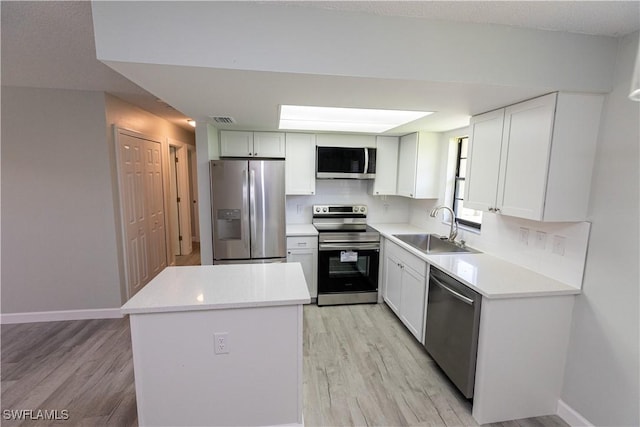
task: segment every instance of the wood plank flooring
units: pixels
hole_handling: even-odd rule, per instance
[[[175,258],[175,266],[184,266],[201,265],[200,242],[192,242],[192,252],[188,255],[181,256],[176,254]]]
[[[416,425],[449,426],[477,426],[470,414],[470,405],[438,369],[425,351],[384,304],[328,307],[304,306],[304,414],[306,426],[397,426]],[[1,374],[2,409],[68,409],[69,421],[57,421],[58,425],[80,425],[137,426],[137,418],[129,325],[128,318],[120,319],[2,325]],[[555,415],[495,424],[491,427],[566,427],[565,423]],[[17,422],[3,419],[2,426],[24,425],[29,426],[54,425],[54,422],[34,421]]]

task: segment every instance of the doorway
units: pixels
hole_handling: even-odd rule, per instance
[[[169,176],[170,186],[169,204],[170,246],[171,250],[170,259],[170,265],[183,265],[187,258],[193,266],[194,250],[198,250],[197,256],[199,264],[199,246],[193,243],[199,242],[199,234],[194,226],[193,210],[197,208],[197,185],[192,178],[195,173],[196,164],[192,162],[191,153],[195,152],[190,145],[169,138]]]
[[[141,134],[115,127],[117,154],[118,183],[120,201],[125,279],[127,298],[131,297],[167,266],[167,252],[164,179],[163,170],[162,142]]]

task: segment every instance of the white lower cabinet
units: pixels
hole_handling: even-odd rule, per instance
[[[384,243],[384,273],[383,278],[384,300],[418,341],[422,342],[423,338],[426,303],[426,271],[427,263],[385,238]]]
[[[287,237],[287,262],[298,262],[301,264],[309,292],[311,298],[317,298],[317,275],[318,241],[316,236],[303,236],[301,237]]]

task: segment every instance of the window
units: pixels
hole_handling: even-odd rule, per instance
[[[481,229],[482,215],[482,211],[471,209],[464,207],[465,178],[467,162],[468,144],[468,137],[463,137],[458,139],[458,144],[456,168],[456,173],[454,182],[453,209],[459,224],[478,229]]]

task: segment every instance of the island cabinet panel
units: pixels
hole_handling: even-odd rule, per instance
[[[550,94],[476,116],[472,117],[465,191],[465,207],[537,221],[584,221],[587,217],[591,179],[603,99],[602,95],[566,93],[559,92]]]
[[[315,194],[316,181],[315,172],[316,167],[315,163],[316,151],[316,135],[312,134],[308,134],[286,133],[285,185],[286,185],[286,195],[311,195]]]
[[[242,425],[269,425],[302,424],[302,305],[260,307],[139,314],[131,315],[131,332],[139,422],[141,426]],[[226,354],[216,354],[214,334],[227,333]]]

